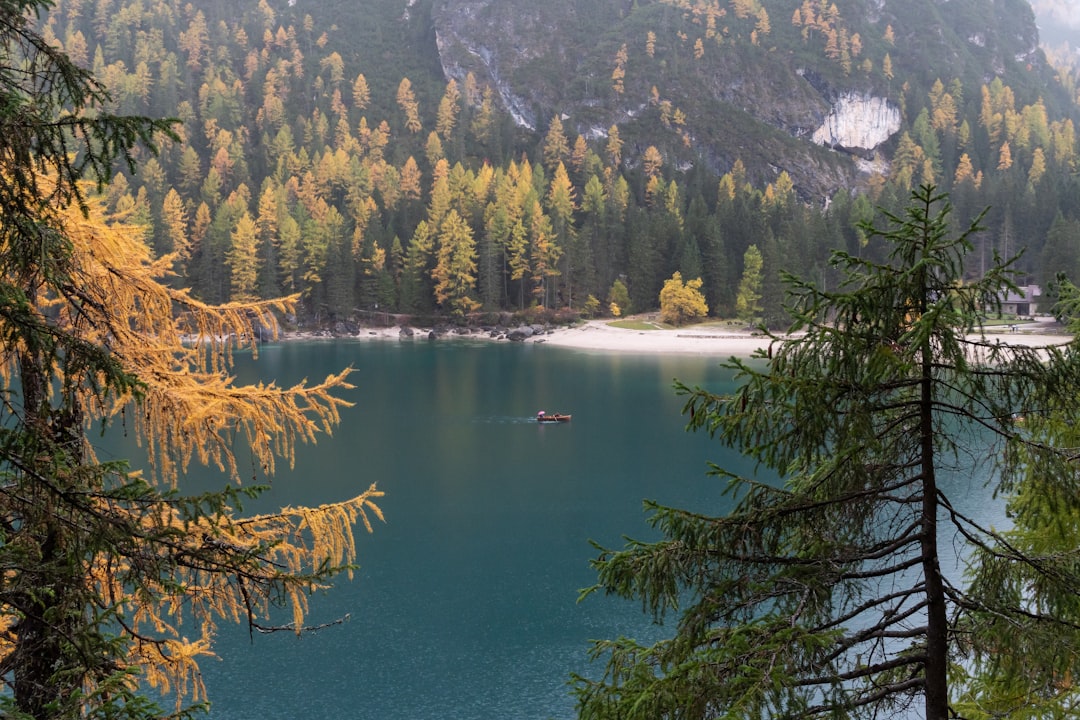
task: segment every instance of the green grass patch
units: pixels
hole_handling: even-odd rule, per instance
[[[657,330],[662,328],[659,324],[647,321],[632,319],[615,320],[608,323],[609,326],[622,329],[635,330]]]

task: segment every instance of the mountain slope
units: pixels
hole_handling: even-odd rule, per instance
[[[1038,49],[1038,36],[1031,7],[1022,0],[851,0],[827,4],[796,1],[639,0],[631,3],[613,0],[436,0],[431,16],[445,74],[461,79],[469,72],[496,87],[505,106],[521,125],[543,132],[556,113],[577,132],[596,138],[614,123],[635,146],[655,145],[682,164],[704,161],[712,171],[724,172],[740,158],[756,181],[770,181],[786,169],[806,196],[821,196],[858,180],[856,155],[870,158],[899,127],[895,125],[876,145],[839,156],[810,141],[842,96],[883,98],[895,108],[922,104],[935,79],[960,80],[963,87],[975,88],[997,76],[1014,89],[1020,102],[1031,103],[1040,92],[1052,114],[1062,111],[1069,99],[1054,90],[1053,74]],[[685,116],[681,125],[664,116],[665,105]],[[623,73],[620,90],[612,74]]]

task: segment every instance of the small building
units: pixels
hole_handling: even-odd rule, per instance
[[[1025,316],[1032,316],[1038,313],[1038,304],[1042,294],[1039,285],[1028,285],[1019,287],[1019,292],[1011,291],[1007,293],[1001,304],[1001,313],[1008,315]]]

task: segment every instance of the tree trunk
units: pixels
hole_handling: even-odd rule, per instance
[[[79,460],[80,415],[75,409],[52,408],[46,394],[45,361],[30,352],[21,353],[19,374],[25,424],[34,437],[29,441],[22,471],[28,475],[24,512],[18,518],[9,542],[25,554],[26,570],[7,601],[22,615],[12,627],[15,647],[7,661],[12,669],[12,697],[19,711],[36,720],[60,717],[64,703],[81,689],[85,675],[88,658],[79,656],[82,651],[74,641],[85,636],[83,627],[85,574],[77,551],[72,551],[74,523],[66,523],[62,497],[69,489],[63,470]]]
[[[922,525],[921,542],[922,564],[927,604],[927,622],[925,680],[925,720],[947,720],[949,703],[947,674],[948,642],[948,627],[946,601],[937,543],[937,520],[938,506],[933,418],[933,395],[932,391],[933,351],[928,340],[922,350],[920,414],[920,446],[923,497],[921,521]],[[925,313],[926,301],[924,297],[921,310]]]

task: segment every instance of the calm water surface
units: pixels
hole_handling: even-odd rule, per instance
[[[726,509],[719,482],[705,475],[708,461],[748,473],[751,468],[705,436],[688,434],[671,384],[674,378],[722,392],[731,386],[717,358],[589,354],[537,344],[342,342],[267,345],[257,363],[241,362],[239,377],[290,384],[304,377],[317,380],[348,365],[355,368],[351,401],[334,436],[299,451],[296,470],[275,476],[272,491],[246,510],[271,510],[286,504],[334,502],[355,495],[375,480],[386,494],[381,502],[387,521],[359,538],[360,572],[313,601],[311,621],[318,624],[349,613],[349,622],[299,639],[287,634],[249,638],[245,629],[223,626],[216,649],[222,661],[203,663],[214,720],[318,718],[389,720],[537,720],[573,717],[574,704],[567,683],[570,671],[589,674],[589,640],[622,636],[651,637],[657,633],[636,603],[594,596],[579,605],[577,591],[595,581],[590,540],[620,547],[623,535],[650,537],[641,504],[645,498],[712,513]],[[532,418],[539,409],[574,414],[570,424],[537,425]],[[977,490],[982,483],[961,478]]]
[[[272,510],[286,504],[316,504],[351,497],[376,480],[386,495],[381,502],[387,522],[358,537],[361,571],[312,603],[312,623],[328,621],[348,613],[350,622],[299,639],[287,634],[249,638],[245,629],[223,626],[216,647],[221,660],[203,663],[214,719],[354,718],[388,720],[537,720],[573,717],[574,704],[567,683],[570,671],[588,673],[589,640],[655,632],[637,604],[599,597],[577,603],[578,590],[594,582],[591,540],[620,547],[623,535],[650,536],[641,505],[644,498],[716,512],[723,508],[718,482],[706,476],[707,461],[722,459],[719,447],[703,435],[688,435],[672,385],[674,378],[722,391],[727,381],[716,358],[588,354],[541,345],[446,342],[341,342],[267,345],[256,363],[240,362],[239,377],[290,384],[305,377],[315,381],[346,366],[354,366],[352,402],[334,436],[299,450],[295,472],[278,472],[271,492],[245,510]],[[574,414],[570,424],[539,425],[532,419],[538,409]]]

